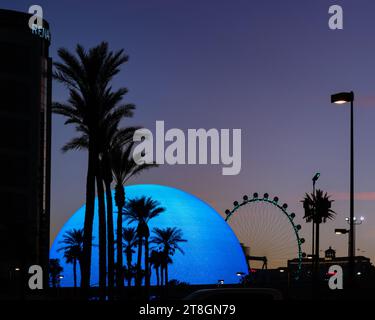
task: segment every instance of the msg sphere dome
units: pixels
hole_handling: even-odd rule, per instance
[[[247,264],[240,243],[230,227],[216,211],[202,200],[186,192],[170,187],[158,185],[134,185],[125,187],[126,199],[130,199],[145,196],[157,201],[167,210],[149,222],[150,232],[155,227],[163,228],[170,227],[176,227],[181,229],[183,233],[183,238],[188,241],[180,244],[185,254],[176,252],[172,258],[173,262],[169,267],[169,280],[175,279],[193,284],[216,284],[219,280],[223,280],[227,283],[238,283],[237,271],[247,273]],[[60,264],[64,268],[61,286],[73,286],[73,265],[66,263],[63,257],[63,252],[57,250],[62,246],[61,241],[65,232],[74,228],[79,229],[83,228],[84,221],[85,205],[75,212],[62,228],[55,239],[50,252],[50,257],[60,259]],[[93,229],[93,243],[91,285],[98,286],[98,245],[97,200],[95,206],[95,217]],[[152,269],[151,284],[156,284],[155,269]],[[77,273],[78,285],[80,280],[79,267],[77,267]],[[114,221],[116,221],[117,211],[114,206]],[[136,264],[136,252],[133,257],[133,263]],[[127,226],[127,221],[124,221],[123,226]],[[124,264],[126,260],[124,256]],[[112,196],[114,197],[114,190]]]

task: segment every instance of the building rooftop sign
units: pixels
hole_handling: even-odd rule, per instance
[[[51,40],[51,34],[49,29],[43,27],[39,27],[37,24],[33,24],[31,29],[32,33],[33,34],[39,36],[39,37],[44,39],[50,42]]]

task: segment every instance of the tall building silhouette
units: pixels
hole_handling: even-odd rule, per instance
[[[50,155],[51,133],[51,60],[49,56],[50,35],[48,22],[44,21],[43,28],[29,28],[30,14],[6,10],[0,10],[0,204],[0,288],[14,288],[27,284],[26,277],[30,265],[41,265],[47,275],[49,243],[50,197]]]

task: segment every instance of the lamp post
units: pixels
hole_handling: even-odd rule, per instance
[[[312,225],[312,255],[314,255],[315,249],[315,223],[314,219],[316,218],[313,218]],[[317,172],[312,179],[313,183],[313,195],[315,198],[315,189],[316,183],[320,176],[320,174],[321,173]],[[315,210],[314,213],[315,215]]]
[[[353,91],[349,92],[343,92],[331,95],[331,103],[340,104],[350,103],[350,217],[349,222],[350,226],[349,237],[349,278],[352,285],[354,282],[354,258],[355,254],[354,245],[354,109],[353,105],[354,99],[354,95]]]

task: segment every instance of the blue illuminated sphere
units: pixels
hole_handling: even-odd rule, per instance
[[[125,187],[126,199],[130,199],[145,196],[157,201],[167,210],[149,222],[150,231],[155,227],[163,228],[170,227],[176,227],[182,229],[183,237],[188,242],[180,244],[185,254],[178,252],[172,257],[173,262],[169,267],[169,280],[175,279],[193,284],[216,284],[219,280],[223,280],[227,283],[238,283],[238,272],[247,272],[247,264],[240,243],[230,227],[216,211],[206,203],[198,198],[181,190],[170,187],[158,185],[134,185]],[[63,274],[64,278],[60,281],[62,286],[73,286],[73,264],[66,264],[62,252],[57,250],[62,246],[61,241],[65,232],[74,228],[78,229],[83,228],[85,207],[83,206],[66,222],[55,239],[50,252],[50,258],[60,258],[60,263],[64,269]],[[96,210],[93,233],[94,239],[93,243],[91,284],[94,286],[98,285],[98,247],[94,245],[98,243],[97,201],[94,206]],[[152,269],[151,285],[156,283],[155,271]],[[117,211],[114,207],[114,221],[116,221]],[[134,254],[133,263],[136,264],[136,254]],[[78,284],[80,280],[79,267],[78,269]],[[128,226],[125,220],[123,226]]]

